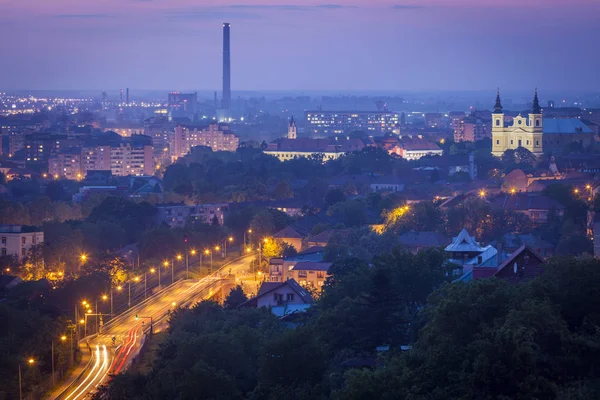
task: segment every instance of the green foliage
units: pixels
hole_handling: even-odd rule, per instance
[[[235,309],[240,305],[248,300],[248,299],[241,285],[237,285],[237,286],[231,289],[230,292],[224,301],[224,307],[227,309]]]

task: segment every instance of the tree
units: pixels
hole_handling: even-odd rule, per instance
[[[229,293],[224,302],[224,307],[227,309],[235,309],[241,304],[247,301],[248,299],[241,285],[237,285],[237,286],[231,289]]]
[[[327,193],[325,197],[325,201],[327,205],[331,207],[337,203],[339,203],[345,201],[345,196],[344,192],[340,189],[335,188],[337,189],[330,189]]]
[[[280,257],[282,256],[284,249],[282,242],[278,239],[269,238],[265,238],[265,239],[262,245],[262,254],[264,258],[268,259]]]
[[[278,183],[273,192],[273,197],[277,200],[281,200],[288,199],[294,197],[293,191],[292,190],[289,184],[285,181],[282,181]]]

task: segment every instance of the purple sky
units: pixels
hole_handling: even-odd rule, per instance
[[[221,80],[221,22],[232,23],[232,85],[234,90],[475,90],[499,87],[510,90],[539,88],[543,90],[600,90],[600,0],[415,0],[406,2],[389,0],[311,1],[264,0],[260,1],[150,0],[0,0],[0,90],[24,89],[108,89],[127,87],[142,89],[189,90],[218,90]]]

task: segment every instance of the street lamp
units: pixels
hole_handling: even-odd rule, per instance
[[[224,257],[227,257],[227,243],[233,243],[233,236],[232,238],[231,236],[226,239],[228,240],[224,240]]]
[[[54,387],[55,385],[55,368],[54,345],[54,340],[51,340],[51,353],[52,373],[52,381]],[[67,337],[64,335],[63,334],[60,338],[60,339],[62,342],[66,341]]]
[[[21,400],[23,399],[22,394],[22,381],[21,366],[21,362],[19,362],[18,366],[18,370],[19,390],[19,399]],[[28,365],[32,366],[35,362],[36,361],[32,358],[29,358],[27,361]]]
[[[212,274],[213,264],[213,259],[212,252],[208,249],[206,249],[204,253],[206,255],[210,255],[211,262],[210,267],[210,274]]]
[[[483,198],[487,195],[486,194],[485,189],[484,191],[483,189],[479,191],[479,196]]]
[[[248,233],[248,243],[249,241],[249,235],[252,234],[252,229],[248,229],[248,230],[244,232],[244,247],[246,247],[247,243],[246,237],[246,233]]]

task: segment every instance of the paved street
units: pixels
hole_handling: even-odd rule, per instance
[[[225,280],[218,271],[214,275],[197,280],[178,281],[104,325],[99,336],[89,339],[92,355],[82,374],[74,382],[50,398],[65,400],[79,400],[87,398],[113,374],[117,374],[127,370],[132,360],[138,353],[143,342],[149,333],[151,321],[158,329],[164,326],[168,318],[170,311],[178,307],[185,307],[193,305],[197,302],[210,297],[220,290]],[[239,274],[248,269],[248,263],[252,256],[247,256],[223,267],[221,273]]]

